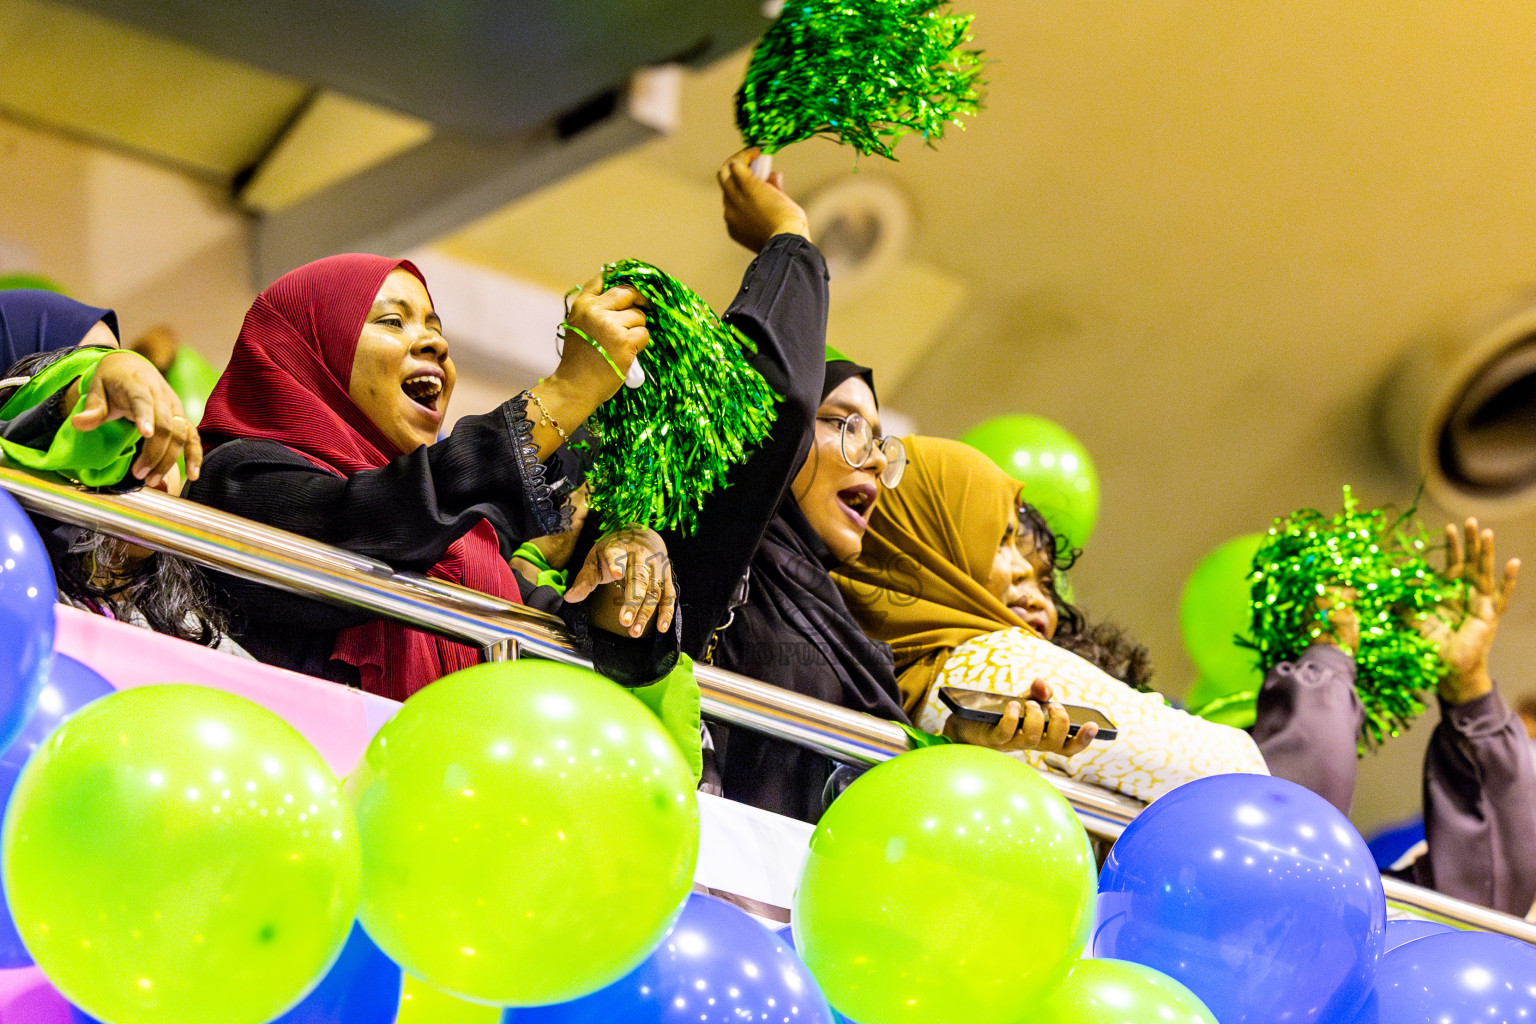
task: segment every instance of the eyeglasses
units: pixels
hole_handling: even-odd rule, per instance
[[[879,478],[881,483],[888,488],[895,488],[899,483],[905,470],[906,458],[904,448],[899,439],[892,437],[876,437],[872,426],[859,414],[855,413],[844,417],[817,417],[819,421],[838,424],[840,429],[840,445],[842,457],[851,468],[862,468],[869,464],[878,448],[886,458],[886,465]]]

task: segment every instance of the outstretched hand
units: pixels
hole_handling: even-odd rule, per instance
[[[1496,579],[1493,530],[1480,528],[1476,518],[1469,518],[1460,529],[1453,523],[1446,527],[1448,546],[1447,565],[1444,574],[1448,579],[1463,579],[1467,585],[1464,599],[1441,605],[1437,611],[1419,618],[1418,631],[1437,645],[1446,670],[1439,687],[1440,697],[1450,704],[1466,703],[1493,691],[1494,685],[1488,669],[1488,657],[1499,621],[1515,588],[1521,561],[1514,557],[1505,564],[1502,579]]]
[[[197,429],[187,420],[181,401],[163,377],[147,359],[131,351],[115,351],[101,359],[87,389],[85,406],[69,421],[77,431],[91,431],[115,419],[131,419],[144,441],[130,472],[150,487],[159,487],[184,453],[188,480],[197,480],[202,460],[202,449]],[[73,386],[64,398],[72,405],[78,399]]]
[[[1070,757],[1088,748],[1097,733],[1097,724],[1085,723],[1074,736],[1067,737],[1071,722],[1064,708],[1051,700],[1052,693],[1046,682],[1035,680],[1027,696],[1009,702],[1000,721],[992,725],[964,719],[952,714],[945,724],[943,735],[957,742],[987,747],[1004,752],[1031,750]]]

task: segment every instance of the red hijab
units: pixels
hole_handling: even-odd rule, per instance
[[[200,429],[239,438],[259,438],[279,442],[339,476],[382,467],[402,454],[349,397],[349,382],[356,348],[368,312],[387,275],[398,268],[426,281],[411,262],[361,254],[345,254],[318,260],[284,275],[260,294],[246,316],[229,363],[209,399]],[[479,662],[479,651],[383,620],[340,631],[331,657],[359,668],[363,689],[400,701],[443,675]],[[520,603],[517,582],[501,554],[495,529],[483,518],[469,533],[453,542],[428,575]]]

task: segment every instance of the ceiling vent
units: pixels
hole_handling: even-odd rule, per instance
[[[1536,292],[1500,304],[1493,313],[1471,316],[1410,348],[1384,385],[1379,420],[1388,446],[1401,467],[1426,483],[1429,493],[1447,512],[1498,519],[1536,509]]]
[[[905,256],[909,248],[913,217],[905,194],[893,183],[865,173],[845,178],[816,192],[805,206],[812,237],[826,259],[836,298],[846,298],[858,294]]]

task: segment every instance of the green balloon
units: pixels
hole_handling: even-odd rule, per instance
[[[1232,681],[1216,682],[1202,676],[1189,690],[1184,700],[1184,706],[1190,712],[1210,721],[1243,729],[1251,728],[1256,720],[1257,690],[1244,688],[1231,690]]]
[[[478,665],[441,679],[414,695],[378,733],[348,786],[357,808],[365,855],[360,921],[379,947],[406,970],[446,993],[481,1002],[524,1006],[569,1001],[606,986],[632,970],[653,950],[674,920],[691,888],[700,830],[692,776],[674,741],[650,711],[623,688],[589,671],[546,661]]]
[[[1099,481],[1091,455],[1072,434],[1054,422],[1037,416],[1008,416],[991,419],[967,432],[960,440],[985,454],[1010,475],[1026,484],[1021,497],[1040,511],[1057,535],[1064,536],[1072,548],[1083,548],[1091,535],[1099,510]]]
[[[48,291],[60,294],[67,294],[66,290],[56,282],[43,276],[29,273],[13,273],[0,276],[0,291],[26,289]]]
[[[1263,681],[1254,650],[1237,645],[1235,637],[1249,633],[1252,624],[1251,591],[1248,579],[1252,561],[1265,537],[1260,534],[1248,534],[1227,541],[1202,559],[1187,582],[1180,602],[1180,624],[1186,650],[1204,677],[1203,694],[1206,700],[1244,691],[1257,691]],[[1188,702],[1194,706],[1193,694]]]
[[[209,398],[220,376],[218,371],[194,350],[184,345],[178,349],[164,377],[182,402],[186,417],[194,426],[199,424]]]
[[[261,1024],[293,1007],[324,974],[347,940],[357,905],[361,857],[353,814],[322,757],[282,719],[241,697],[197,686],[173,684],[136,688],[99,699],[59,726],[27,762],[11,799],[3,833],[4,886],[18,930],[38,965],[67,998],[93,1017],[117,1024]]]
[[[1071,973],[1035,1016],[1028,1018],[1035,1024],[1217,1024],[1215,1018],[1199,998],[1179,982],[1151,968],[1132,962],[1110,959],[1083,959],[1072,969]]]
[[[834,1007],[850,1019],[866,1024],[1011,1024],[1028,1019],[1039,998],[1058,984],[1079,957],[1087,941],[1095,889],[1095,860],[1086,834],[1068,803],[1030,767],[992,749],[954,744],[918,749],[876,767],[859,779],[829,808],[812,836],[810,853],[795,898],[792,918],[796,945]]]

